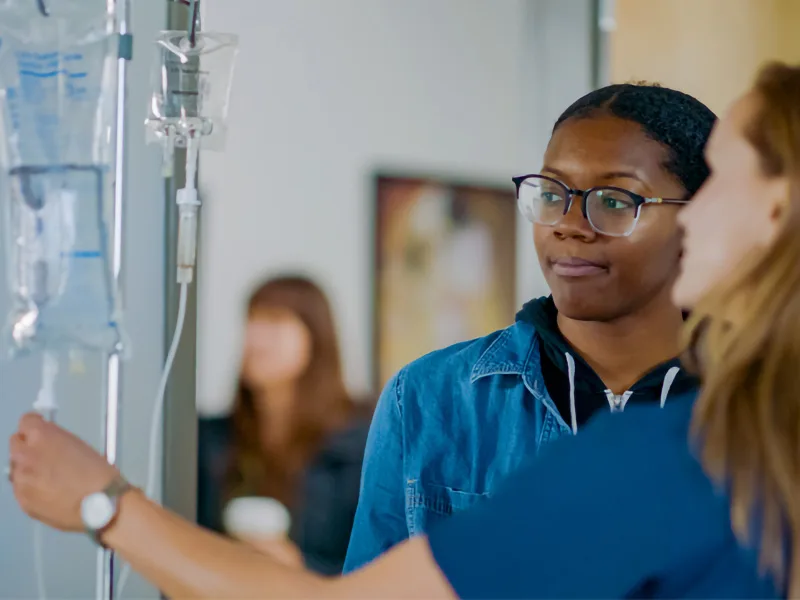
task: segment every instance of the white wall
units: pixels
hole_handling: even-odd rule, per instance
[[[541,118],[551,121],[552,94],[545,88],[533,54],[536,45],[532,19],[545,8],[564,16],[564,34],[549,51],[565,61],[555,80],[578,81],[581,94],[588,88],[588,56],[579,55],[589,39],[576,33],[575,10],[586,12],[587,0],[240,0],[207,3],[204,27],[240,34],[241,50],[234,83],[228,144],[225,153],[202,156],[201,185],[205,202],[199,330],[199,408],[207,413],[225,409],[237,367],[243,303],[252,286],[264,276],[283,269],[299,269],[320,279],[332,297],[340,327],[347,378],[354,390],[366,390],[370,376],[371,292],[370,252],[373,233],[370,176],[376,167],[439,172],[510,184],[511,175],[538,170],[545,136]],[[535,262],[529,228],[520,224],[520,300],[547,291]],[[556,93],[560,110],[577,97],[570,87],[568,98]],[[566,86],[555,82],[557,93]]]

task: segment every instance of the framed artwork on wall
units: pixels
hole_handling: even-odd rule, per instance
[[[381,388],[392,375],[404,365],[429,352],[459,342],[482,336],[512,324],[516,307],[516,200],[513,185],[502,187],[419,176],[401,176],[378,174],[375,183],[374,314],[374,383]]]

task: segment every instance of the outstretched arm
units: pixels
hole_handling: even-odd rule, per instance
[[[638,595],[642,585],[680,565],[692,564],[694,557],[706,557],[731,539],[727,499],[719,497],[688,448],[686,436],[691,406],[686,407],[687,417],[666,422],[668,415],[642,410],[640,414],[657,415],[659,420],[634,418],[636,411],[597,419],[578,436],[551,445],[542,457],[510,477],[496,497],[447,519],[426,536],[407,541],[352,575],[334,579],[320,578],[302,570],[282,567],[269,558],[189,524],[133,491],[123,497],[118,518],[105,537],[105,542],[132,563],[133,567],[171,597],[242,598],[451,598],[456,594],[465,597],[628,597]],[[17,499],[27,514],[63,530],[80,531],[79,507],[81,498],[104,487],[116,474],[100,455],[69,433],[35,416],[26,416],[11,443],[12,478]]]
[[[122,501],[119,519],[103,541],[131,563],[133,568],[171,598],[327,598],[450,598],[453,594],[430,554],[426,540],[420,538],[404,545],[361,571],[345,578],[323,578],[306,571],[289,569],[257,552],[196,527],[147,500],[141,493],[135,492],[127,495]]]
[[[121,498],[118,517],[103,537],[103,542],[131,563],[133,568],[170,597],[179,598],[417,598],[452,598],[452,593],[444,577],[435,565],[426,541],[422,538],[406,544],[356,574],[342,578],[323,578],[301,569],[286,568],[261,553],[193,525],[147,499],[140,491],[130,491]],[[118,474],[99,454],[73,435],[35,415],[28,415],[22,419],[19,432],[11,439],[12,478],[15,494],[21,506],[29,515],[61,530],[78,531],[82,529],[79,510],[81,498],[102,488]]]
[[[132,568],[157,587],[169,598],[314,598],[329,596],[325,588],[332,583],[303,570],[294,570],[281,566],[270,558],[254,549],[195,526],[150,501],[138,491],[133,491],[122,498],[118,520],[104,536],[103,543],[116,551],[131,564]]]

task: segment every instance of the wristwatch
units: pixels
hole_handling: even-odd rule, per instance
[[[102,491],[85,497],[81,503],[81,517],[85,530],[95,543],[104,547],[100,537],[114,522],[118,514],[118,508],[120,497],[133,488],[123,477],[118,476]]]

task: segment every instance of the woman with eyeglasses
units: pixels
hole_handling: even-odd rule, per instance
[[[538,258],[552,295],[527,302],[512,326],[482,338],[437,351],[406,366],[386,385],[374,416],[363,467],[361,493],[345,566],[345,573],[363,565],[402,540],[427,531],[435,523],[493,494],[504,477],[548,443],[562,436],[576,434],[595,412],[617,412],[637,403],[664,405],[673,397],[697,388],[696,379],[681,368],[678,359],[683,314],[670,300],[669,291],[678,271],[681,235],[675,218],[679,209],[698,190],[709,173],[702,154],[716,116],[699,101],[683,93],[658,86],[625,84],[604,87],[576,101],[557,120],[539,173],[515,178],[520,211],[531,221]]]
[[[800,67],[772,65],[762,71],[753,90],[737,101],[716,129],[706,150],[713,173],[678,220],[685,231],[681,271],[671,293],[676,303],[694,311],[686,329],[689,362],[701,374],[703,389],[668,401],[629,407],[624,414],[600,415],[574,438],[564,437],[508,478],[495,498],[435,526],[427,535],[416,536],[354,574],[333,580],[281,566],[268,557],[201,530],[162,509],[131,488],[100,455],[72,435],[35,415],[25,416],[11,442],[11,477],[17,499],[28,514],[64,530],[79,531],[88,525],[80,515],[108,504],[108,523],[94,534],[170,597],[241,598],[630,598],[800,598],[800,371]],[[662,197],[647,190],[645,198]]]

